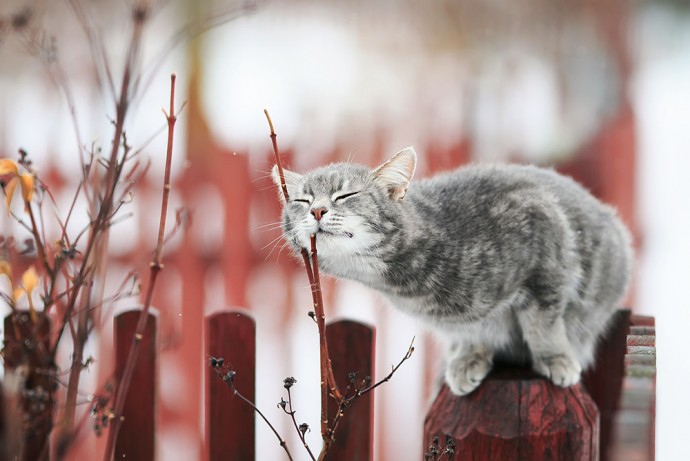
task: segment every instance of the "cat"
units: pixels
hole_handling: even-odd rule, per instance
[[[504,164],[467,166],[412,183],[417,158],[413,147],[403,149],[376,169],[342,162],[318,168],[303,175],[284,169],[289,201],[279,194],[283,203],[282,220],[284,238],[298,255],[302,248],[310,248],[310,235],[315,233],[321,270],[334,276],[358,281],[382,293],[400,310],[422,321],[437,334],[446,347],[444,379],[454,394],[463,396],[473,391],[489,373],[495,360],[530,364],[534,370],[563,388],[578,383],[582,370],[593,363],[596,346],[630,282],[632,261],[631,236],[612,208],[601,203],[575,181],[548,169],[525,165]],[[272,171],[272,179],[281,189],[277,164]]]

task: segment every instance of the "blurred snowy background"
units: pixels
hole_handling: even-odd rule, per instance
[[[270,109],[281,149],[288,153],[291,166],[299,170],[347,158],[372,166],[403,146],[415,145],[420,156],[420,176],[465,161],[511,160],[550,164],[570,161],[589,148],[605,126],[632,114],[627,161],[633,162],[633,189],[624,197],[622,214],[637,233],[638,274],[631,302],[634,312],[656,316],[658,356],[657,461],[670,461],[687,458],[690,370],[685,355],[690,317],[690,63],[690,6],[687,2],[509,1],[394,0],[321,2],[307,0],[259,2],[244,12],[242,4],[219,0],[154,2],[154,15],[146,36],[140,93],[127,130],[133,146],[145,145],[153,166],[148,175],[156,185],[162,171],[165,140],[160,109],[167,100],[167,75],[177,72],[180,98],[189,102],[180,119],[173,174],[179,183],[199,180],[187,193],[176,192],[173,201],[194,210],[193,249],[205,258],[222,246],[228,220],[219,213],[227,202],[249,208],[250,254],[221,252],[251,266],[238,289],[224,273],[233,261],[216,261],[204,274],[202,311],[207,313],[239,303],[250,308],[258,323],[258,405],[269,410],[284,435],[291,431],[275,407],[285,375],[296,376],[300,417],[316,426],[318,377],[314,327],[299,306],[309,305],[307,282],[296,264],[269,243],[279,234],[260,228],[278,220],[277,207],[255,209],[247,204],[275,202],[274,191],[265,177],[272,163],[263,108]],[[69,185],[79,164],[76,142],[107,145],[113,110],[101,63],[93,63],[83,31],[68,2],[4,0],[0,10],[0,157],[13,157],[20,146],[30,153],[37,167]],[[433,340],[421,341],[417,354],[376,397],[377,427],[375,459],[421,459],[421,431],[433,367]],[[198,391],[203,369],[180,365],[173,351],[162,358],[161,406],[199,417],[190,423],[171,410],[159,442],[159,459],[195,459],[199,452],[202,415]],[[360,286],[331,282],[330,316],[364,320],[377,326],[377,369],[381,372],[400,359],[413,335],[422,336],[418,326],[387,307],[383,300]],[[133,219],[120,225],[121,238],[112,238],[113,274],[126,272],[130,253],[153,245],[158,194],[154,186],[141,192],[143,203],[132,205]],[[118,69],[125,52],[130,2],[82,2],[113,69]],[[214,155],[246,157],[253,188],[233,197],[224,196],[214,184],[201,181],[214,167]],[[161,298],[169,303],[169,331],[183,331],[187,306],[180,306],[182,271],[166,271],[170,288]],[[234,17],[195,38],[186,33],[175,43],[168,39],[188,21]],[[35,55],[29,46],[34,25],[39,24],[56,46],[56,56]],[[77,130],[73,127],[65,94],[56,85],[53,58],[59,59],[76,109]],[[259,459],[279,459],[281,453],[265,427],[258,423]],[[109,340],[106,326],[90,347],[103,365],[101,344]],[[98,371],[83,379],[86,393],[102,382]],[[1,233],[20,232],[0,215]],[[186,243],[178,237],[167,250],[179,251]],[[318,445],[317,431],[308,436]]]

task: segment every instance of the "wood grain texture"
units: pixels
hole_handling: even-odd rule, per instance
[[[145,330],[142,336],[138,359],[132,377],[131,386],[123,407],[123,419],[115,447],[114,459],[143,460],[155,460],[155,414],[157,347],[157,323],[154,315],[148,314]],[[126,365],[140,314],[141,310],[132,310],[120,314],[115,318],[114,327],[114,341],[116,357],[116,378],[118,383]]]
[[[336,383],[344,394],[348,384],[348,373],[356,372],[356,382],[360,383],[367,376],[374,377],[374,349],[375,333],[373,328],[355,321],[339,321],[328,325],[326,330],[329,349]],[[374,403],[373,391],[353,401],[353,405],[348,408],[336,431],[335,440],[326,457],[327,461],[371,461],[373,457],[373,413]],[[329,421],[333,421],[337,408],[332,399],[329,403]]]
[[[525,368],[499,368],[491,373],[477,390],[467,396],[461,397],[454,396],[446,386],[442,388],[426,418],[424,433],[424,447],[429,447],[434,436],[452,435],[456,442],[456,460],[521,460],[593,461],[599,459],[599,418],[596,406],[580,383],[567,389],[560,388]]]
[[[207,456],[210,461],[233,460],[242,460],[253,461],[255,457],[255,412],[251,407],[234,396],[232,389],[225,384],[211,367],[206,365],[206,436]],[[255,403],[255,364],[256,354],[255,321],[248,315],[241,312],[220,312],[207,317],[205,325],[206,347],[206,360],[210,357],[223,358],[226,365],[236,372],[234,383],[238,391],[251,401]]]

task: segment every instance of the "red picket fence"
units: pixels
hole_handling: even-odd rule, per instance
[[[232,460],[255,461],[255,414],[252,408],[234,396],[232,391],[216,374],[212,368],[208,366],[205,394],[206,416],[206,455],[208,460]],[[124,418],[116,446],[115,459],[154,460],[155,403],[156,352],[155,348],[156,328],[156,317],[150,314],[135,372],[123,414]],[[222,357],[236,373],[234,384],[239,392],[253,402],[255,397],[255,364],[256,350],[254,321],[250,316],[238,311],[211,314],[205,320],[205,357]],[[336,380],[342,389],[346,389],[348,373],[355,372],[359,377],[374,376],[374,329],[361,323],[344,320],[327,325],[328,344]],[[336,432],[336,441],[329,451],[328,461],[361,461],[373,459],[373,393],[360,397],[342,419]],[[117,315],[115,323],[115,342],[117,373],[119,377],[131,345],[140,311],[133,310]],[[292,447],[293,452],[303,447]],[[335,416],[331,411],[329,418]]]
[[[596,367],[584,376],[582,383],[567,389],[560,388],[526,370],[497,368],[475,392],[463,398],[454,397],[445,386],[438,395],[427,416],[424,431],[425,447],[431,446],[433,437],[449,434],[454,438],[456,459],[469,460],[500,459],[543,460],[654,460],[655,368],[654,318],[631,316],[629,311],[619,311],[607,339],[600,348]],[[208,367],[206,386],[206,443],[208,460],[255,460],[255,413],[249,406],[233,396],[231,389]],[[127,401],[115,459],[154,459],[156,350],[156,320],[150,315],[140,357]],[[206,356],[224,357],[236,373],[235,385],[239,392],[253,401],[255,386],[255,324],[249,315],[236,311],[216,313],[205,318]],[[328,325],[328,338],[335,376],[344,389],[348,373],[356,372],[361,376],[374,376],[374,329],[353,321],[340,321]],[[373,460],[373,399],[370,393],[357,402],[339,426],[335,444],[329,453],[328,460]],[[118,374],[127,356],[139,314],[136,310],[120,314],[115,321],[116,361]],[[409,459],[425,459],[422,454]]]
[[[428,412],[424,427],[424,447],[431,447],[435,436],[444,441],[449,435],[454,441],[455,455],[445,459],[470,460],[501,459],[579,461],[654,461],[656,362],[654,318],[631,315],[629,311],[619,311],[607,337],[599,349],[596,367],[583,377],[582,383],[564,390],[527,370],[497,367],[475,392],[463,398],[453,396],[444,385]],[[157,318],[149,313],[138,360],[125,406],[114,459],[155,460],[157,363]],[[232,460],[255,461],[255,411],[236,396],[208,365],[205,395],[206,419],[205,458],[209,461]],[[241,311],[226,311],[207,316],[205,323],[205,357],[222,357],[236,373],[234,383],[237,390],[253,402],[255,397],[256,328],[252,318]],[[355,372],[359,377],[374,376],[374,328],[357,322],[344,320],[327,325],[328,341],[335,376],[341,389],[346,389],[348,373]],[[329,461],[371,461],[373,457],[373,392],[356,401],[337,427],[336,440],[327,457]],[[140,313],[138,309],[117,315],[114,323],[116,378],[122,375]],[[11,333],[5,337],[5,361],[11,366],[14,352],[22,346]],[[5,329],[12,332],[12,315],[5,319]],[[409,459],[442,459],[420,455],[410,454]],[[5,438],[1,414],[0,410],[0,434]],[[329,419],[334,416],[334,408],[329,408]],[[443,449],[443,441],[436,445]]]

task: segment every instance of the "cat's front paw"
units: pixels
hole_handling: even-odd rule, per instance
[[[492,368],[491,357],[485,353],[474,352],[467,355],[455,358],[449,361],[445,373],[445,379],[452,393],[459,396],[466,395],[476,389]]]
[[[576,359],[566,354],[559,354],[550,356],[535,358],[534,360],[533,367],[536,372],[548,378],[557,385],[563,387],[568,387],[579,382],[582,370],[581,366]]]

